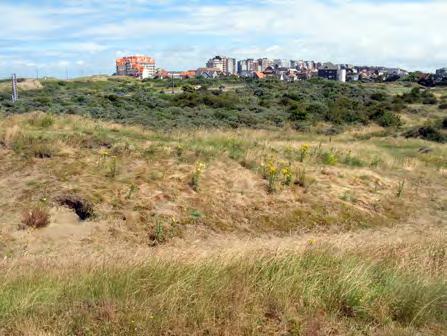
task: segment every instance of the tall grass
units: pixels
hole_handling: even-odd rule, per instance
[[[444,279],[416,272],[406,272],[383,260],[366,262],[352,255],[338,256],[326,249],[310,247],[301,255],[288,254],[280,255],[261,254],[232,258],[217,257],[203,261],[186,262],[151,259],[135,265],[116,263],[97,267],[74,266],[63,270],[38,268],[16,275],[11,272],[0,274],[0,327],[8,335],[20,334],[24,326],[32,326],[35,331],[45,331],[59,335],[249,335],[269,334],[273,330],[282,330],[291,335],[300,335],[309,328],[308,321],[318,316],[319,324],[338,323],[338,328],[360,335],[371,334],[375,331],[393,326],[415,330],[431,327],[440,329],[447,318],[447,284]]]

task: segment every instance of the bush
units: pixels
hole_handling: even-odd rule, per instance
[[[443,110],[447,110],[447,103],[443,103],[439,105],[439,109]]]
[[[44,208],[40,207],[35,207],[30,210],[23,213],[21,222],[25,228],[42,228],[48,225],[50,221],[50,216],[48,210]]]
[[[382,101],[386,100],[386,95],[384,93],[380,92],[376,93],[374,93],[371,95],[371,99],[374,100],[378,101]]]
[[[301,121],[306,120],[308,116],[307,112],[302,104],[294,104],[290,107],[289,112],[289,120],[294,121]]]
[[[441,133],[435,127],[431,126],[424,126],[422,127],[414,128],[414,129],[407,131],[404,135],[408,138],[412,137],[413,138],[421,138],[427,140],[436,142],[443,143],[447,141],[447,137]]]
[[[261,128],[282,127],[290,120],[295,128],[302,127],[298,123],[312,123],[322,121],[327,121],[333,124],[366,123],[377,120],[369,118],[370,107],[377,105],[382,106],[385,111],[398,111],[404,109],[406,101],[421,102],[424,98],[428,101],[433,99],[430,91],[416,89],[405,95],[394,98],[382,91],[363,87],[359,85],[330,82],[317,79],[287,83],[274,79],[260,81],[239,79],[219,79],[213,80],[199,79],[176,81],[176,87],[183,87],[183,92],[173,95],[160,94],[164,86],[169,87],[172,81],[158,80],[139,81],[132,79],[121,80],[111,79],[106,81],[64,81],[48,80],[43,82],[43,88],[38,91],[24,91],[16,104],[11,104],[9,95],[0,95],[0,111],[7,113],[24,113],[39,110],[47,113],[62,114],[75,114],[125,123],[136,123],[156,129],[216,127],[231,128],[240,127]],[[35,126],[43,128],[52,126],[53,121],[51,115],[40,114],[37,119],[30,122]],[[235,91],[208,90],[207,87],[224,85],[228,83],[243,84]],[[386,114],[379,122],[383,125],[392,125],[398,123],[397,118]],[[91,148],[101,146],[102,140],[91,139],[85,146]],[[111,141],[105,139],[106,146],[110,147]],[[201,89],[195,90],[194,85],[202,85]]]
[[[313,116],[319,119],[324,118],[324,117],[328,112],[329,111],[328,106],[324,104],[321,102],[311,102],[313,103],[309,103],[306,107],[306,112],[312,116]]]
[[[402,123],[399,116],[390,110],[388,105],[383,104],[375,104],[370,107],[368,112],[369,116],[368,115],[369,119],[374,121],[378,124],[383,127],[399,127]]]
[[[402,123],[400,117],[394,113],[393,113],[389,111],[385,111],[381,116],[376,119],[376,121],[380,126],[385,127],[397,127],[402,125]]]

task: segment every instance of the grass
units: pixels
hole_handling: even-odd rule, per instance
[[[441,335],[446,333],[446,251],[445,246],[447,153],[444,145],[421,140],[399,137],[376,126],[346,128],[343,133],[327,136],[317,130],[328,125],[315,126],[312,131],[239,129],[227,130],[151,131],[141,127],[108,123],[81,117],[31,113],[0,118],[0,299],[0,335],[270,335]],[[36,204],[45,204],[53,224],[40,230],[18,231],[21,214]],[[78,215],[71,225],[68,215]]]
[[[411,331],[424,330],[428,333],[445,330],[447,282],[440,276],[431,276],[421,270],[411,272],[396,266],[386,258],[366,260],[352,253],[335,253],[327,247],[309,245],[302,254],[271,255],[265,252],[250,256],[242,255],[228,259],[221,257],[187,262],[150,259],[129,265],[121,262],[106,263],[99,268],[77,265],[59,269],[48,266],[44,269],[34,268],[17,275],[10,273],[0,275],[0,330],[14,336],[26,331],[54,333],[61,335],[93,334],[98,335],[130,335],[207,334],[211,335],[240,334],[261,335],[281,332],[290,335],[313,334],[322,334],[328,328],[335,328],[340,334],[365,335],[388,330],[400,330],[403,335],[411,335]]]
[[[423,140],[387,138],[376,140],[359,140],[355,134],[346,133],[329,137],[312,134],[301,135],[290,131],[280,132],[256,130],[175,132],[171,134],[157,133],[139,128],[99,122],[74,116],[59,117],[42,114],[30,114],[5,118],[0,124],[0,138],[5,151],[2,162],[4,169],[0,173],[4,177],[3,186],[6,191],[13,184],[17,189],[13,196],[4,200],[2,210],[13,214],[27,209],[28,203],[47,197],[50,201],[50,207],[58,204],[57,196],[61,194],[75,194],[89,202],[98,218],[115,222],[128,217],[125,212],[134,211],[139,232],[134,232],[137,240],[146,239],[147,226],[155,227],[153,217],[161,214],[163,218],[173,218],[180,224],[180,232],[189,228],[192,221],[188,209],[194,208],[205,215],[200,224],[207,230],[242,232],[298,232],[314,228],[340,227],[337,216],[345,220],[344,212],[354,214],[346,227],[350,229],[393,224],[404,221],[411,212],[406,211],[419,202],[426,202],[425,193],[416,192],[411,186],[420,179],[421,173],[434,172],[431,181],[420,192],[442,182],[445,150],[441,145],[429,144],[433,151],[423,154],[418,149],[428,144]],[[406,179],[405,190],[396,209],[391,210],[389,200],[396,196],[396,184]],[[348,188],[356,198],[355,204],[347,205],[342,196]],[[321,202],[335,213],[329,215],[319,206]],[[27,179],[27,184],[18,183],[17,178]],[[241,221],[248,223],[248,227],[238,225]],[[338,211],[348,205],[347,211]],[[9,175],[12,168],[16,175]],[[370,176],[362,180],[358,176]]]

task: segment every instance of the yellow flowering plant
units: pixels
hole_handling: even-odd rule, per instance
[[[300,147],[299,151],[300,155],[300,162],[303,162],[307,155],[308,155],[310,148],[311,147],[307,144],[302,144]]]
[[[290,166],[288,166],[281,169],[281,174],[283,178],[283,184],[287,186],[290,186],[292,183],[293,176],[292,173]]]
[[[200,183],[201,178],[204,171],[206,167],[206,165],[204,162],[198,161],[195,166],[192,177],[191,184],[192,188],[196,191],[199,191]]]
[[[269,159],[267,162],[263,162],[261,165],[261,170],[262,168],[264,178],[268,181],[268,192],[272,192],[276,191],[276,182],[278,178],[280,173],[280,169],[273,159]]]

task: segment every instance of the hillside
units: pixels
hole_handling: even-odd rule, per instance
[[[447,147],[443,142],[405,136],[408,131],[430,126],[443,137],[444,110],[440,109],[445,91],[426,92],[403,88],[397,100],[393,87],[335,87],[337,98],[325,97],[327,83],[299,84],[303,97],[295,97],[298,87],[259,87],[265,84],[248,83],[244,91],[252,90],[253,95],[237,95],[236,89],[216,95],[237,105],[230,107],[212,107],[206,103],[212,92],[188,92],[164,97],[158,82],[125,82],[139,87],[113,102],[108,95],[117,90],[116,81],[105,78],[81,86],[81,82],[43,83],[41,88],[23,89],[21,105],[8,106],[4,90],[0,123],[0,329],[0,335],[258,335],[441,335],[447,333],[446,297]],[[256,116],[234,129],[228,118],[218,119],[219,115]],[[141,104],[152,95],[165,102],[178,105],[159,109]],[[255,108],[266,96],[262,111],[237,110],[256,95]],[[379,125],[390,116],[397,115],[401,125]],[[192,108],[178,104],[199,97],[203,101]],[[437,104],[422,103],[429,97],[436,97]],[[379,104],[389,105],[378,118]],[[177,127],[181,120],[190,120],[188,124]],[[313,110],[318,99],[321,112]],[[77,116],[67,111],[75,107]],[[182,112],[166,114],[174,108]],[[47,95],[51,102],[40,102]]]

